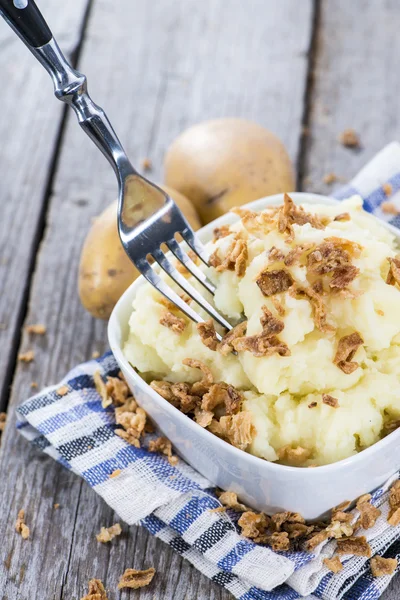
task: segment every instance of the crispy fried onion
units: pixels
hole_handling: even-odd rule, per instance
[[[398,564],[398,560],[395,558],[385,558],[381,556],[377,555],[370,559],[370,564],[371,570],[373,577],[378,577],[388,575],[392,575],[396,571]]]
[[[400,255],[395,256],[397,257],[392,258],[388,257],[389,265],[389,271],[387,276],[386,283],[390,285],[394,285],[396,284],[400,286]]]
[[[368,493],[357,500],[357,508],[361,512],[370,516],[362,523],[351,524],[355,517],[353,513],[344,512],[349,506],[351,502],[346,501],[333,508],[330,521],[321,521],[311,524],[307,524],[301,514],[288,511],[274,514],[270,517],[265,514],[253,511],[238,503],[236,494],[231,492],[223,492],[220,496],[220,500],[223,506],[215,510],[221,511],[226,507],[240,513],[237,523],[243,536],[251,539],[255,542],[269,544],[275,551],[295,549],[302,547],[311,552],[323,542],[333,538],[338,540],[337,544],[338,554],[352,554],[358,556],[371,556],[371,550],[365,536],[354,537],[354,533],[358,527],[370,528],[381,512],[370,504],[371,497]],[[338,573],[342,567],[341,562],[338,555],[324,561],[328,569]],[[391,495],[394,506],[400,506],[400,482],[396,482],[391,491]],[[382,569],[390,569],[393,565],[382,565]]]
[[[284,323],[272,315],[271,311],[264,305],[262,308],[263,313],[260,320],[263,329],[261,333],[250,336],[239,337],[233,340],[232,345],[237,352],[248,351],[257,357],[269,356],[276,354],[283,356],[290,356],[290,351],[287,345],[276,336],[284,330]]]
[[[267,297],[272,296],[287,291],[293,284],[293,279],[289,272],[284,269],[277,270],[264,270],[257,276],[256,282],[263,295]]]
[[[393,484],[390,489],[389,496],[389,504],[390,508],[389,512],[388,521],[390,525],[395,526],[400,524],[400,481],[396,480]]]
[[[234,415],[220,417],[219,422],[215,419],[212,420],[209,426],[209,430],[216,435],[224,439],[234,446],[240,449],[245,450],[251,443],[254,437],[256,431],[252,421],[252,416],[250,412],[245,411]]]
[[[359,269],[351,264],[351,256],[358,256],[362,247],[358,244],[349,240],[335,237],[329,237],[311,252],[307,255],[307,266],[308,272],[319,276],[330,274],[332,277],[329,284],[330,288],[338,290],[345,289],[355,278],[359,273]]]
[[[161,317],[159,321],[161,325],[170,329],[175,333],[179,335],[182,334],[186,327],[187,323],[183,318],[179,317],[168,311],[165,311]]]
[[[203,322],[197,324],[197,329],[201,339],[202,343],[211,350],[216,351],[219,343],[218,340],[215,328],[214,322],[211,318],[210,320]]]
[[[310,302],[312,308],[314,321],[317,328],[323,332],[330,332],[335,330],[327,321],[327,312],[325,304],[323,300],[322,286],[318,280],[313,286],[309,286],[305,288],[298,285],[294,284],[289,291],[290,295],[294,297],[305,298]]]
[[[247,328],[247,321],[243,321],[236,326],[225,335],[222,339],[219,346],[219,351],[222,355],[226,355],[232,352],[234,348],[233,344],[236,339],[244,336],[246,332]]]
[[[239,237],[237,235],[229,247],[226,256],[222,259],[220,256],[220,248],[217,248],[211,255],[209,259],[209,264],[216,269],[217,272],[222,272],[227,270],[234,271],[238,277],[243,277],[246,271],[247,265],[248,255],[247,242]]]
[[[314,228],[324,230],[330,219],[326,217],[321,217],[306,212],[303,207],[296,205],[288,194],[284,193],[284,205],[280,207],[278,213],[278,229],[280,233],[287,234],[290,241],[294,238],[293,224],[302,225],[309,223]]]
[[[358,363],[352,360],[358,348],[365,343],[358,332],[353,332],[352,334],[344,336],[339,340],[338,347],[333,361],[344,373],[349,374],[353,372],[359,367]]]
[[[238,448],[246,449],[253,439],[256,432],[249,412],[240,412],[243,400],[242,394],[233,386],[224,382],[214,382],[211,371],[206,365],[195,359],[184,359],[183,364],[201,371],[203,376],[200,380],[190,384],[185,382],[177,383],[172,383],[165,381],[152,381],[150,385],[158,393],[182,412],[191,416],[198,424],[227,441]]]

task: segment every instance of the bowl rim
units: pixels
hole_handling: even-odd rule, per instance
[[[130,285],[117,302],[110,316],[107,329],[110,347],[118,363],[126,369],[137,383],[141,387],[159,404],[164,405],[164,410],[170,413],[172,418],[177,418],[184,425],[193,428],[200,435],[205,435],[207,439],[212,439],[213,443],[245,460],[249,460],[254,466],[277,472],[291,474],[296,476],[313,478],[361,462],[367,459],[371,455],[388,446],[392,445],[400,435],[400,428],[358,453],[326,465],[317,465],[313,468],[283,465],[267,460],[235,447],[202,427],[169,403],[150,386],[136,371],[125,357],[117,335],[120,324],[119,314],[122,308],[128,300],[133,300],[138,288],[147,282],[141,275]],[[337,205],[343,202],[332,197],[314,193],[302,192],[290,192],[290,196],[296,204],[314,204]],[[206,243],[215,227],[237,221],[239,217],[231,213],[226,213],[204,226],[195,233]],[[280,193],[258,199],[241,206],[253,210],[261,210],[267,206],[277,204],[282,201],[284,193]],[[370,214],[371,219],[375,219],[400,240],[400,231],[388,223]]]

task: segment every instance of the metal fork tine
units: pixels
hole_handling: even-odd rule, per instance
[[[215,286],[211,283],[207,277],[190,258],[182,249],[175,239],[171,239],[166,243],[168,247],[175,256],[186,268],[210,293],[214,295],[216,290]]]
[[[161,278],[150,265],[147,260],[142,260],[136,263],[138,269],[151,285],[155,287],[160,293],[173,303],[187,316],[196,323],[201,323],[205,320],[199,315],[173,290]],[[222,337],[217,333],[218,340],[221,341]]]
[[[232,330],[232,327],[218,312],[178,271],[169,261],[161,250],[156,250],[151,253],[153,257],[164,271],[200,306],[216,321],[228,330]]]
[[[197,239],[193,231],[188,227],[180,232],[183,238],[190,247],[199,257],[206,266],[210,266],[208,262],[209,258],[208,254],[205,248],[201,242]]]

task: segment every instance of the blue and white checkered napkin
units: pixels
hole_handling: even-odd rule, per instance
[[[115,422],[112,408],[103,409],[93,382],[93,373],[99,369],[106,375],[116,375],[119,369],[112,355],[108,353],[98,360],[92,360],[75,368],[56,386],[47,389],[23,403],[18,410],[18,428],[27,439],[81,477],[129,524],[140,523],[186,558],[199,570],[241,600],[290,600],[302,597],[327,599],[376,600],[391,580],[390,576],[372,578],[368,559],[354,556],[345,558],[343,571],[332,574],[323,564],[323,558],[332,556],[337,542],[329,541],[317,548],[314,554],[299,551],[275,553],[267,547],[245,539],[239,534],[235,524],[237,517],[234,513],[209,512],[220,505],[210,482],[180,460],[176,468],[170,465],[165,456],[148,452],[146,448],[150,435],[141,449],[131,446],[115,434]],[[400,227],[400,218],[383,213],[379,206],[386,198],[382,184],[391,184],[393,193],[390,200],[400,208],[400,144],[392,143],[382,150],[336,197],[343,198],[358,192],[364,199],[366,209]],[[389,482],[373,494],[373,501],[383,512],[374,527],[365,532],[373,552],[388,557],[400,557],[400,526],[392,527],[387,524]],[[57,392],[61,385],[67,385],[69,392],[61,397]],[[110,479],[109,474],[118,469],[122,470],[119,476]]]

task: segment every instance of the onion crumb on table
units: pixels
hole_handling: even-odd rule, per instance
[[[147,157],[144,157],[142,161],[142,169],[145,171],[151,171],[153,166],[152,163],[151,159]]]
[[[98,579],[93,579],[89,581],[88,594],[81,598],[81,600],[109,600],[102,582]]]
[[[47,330],[45,325],[41,324],[34,324],[26,326],[26,329],[27,333],[37,335],[45,335]]]
[[[21,362],[29,363],[33,361],[35,357],[35,352],[32,350],[28,350],[28,351],[21,353],[18,354],[18,360]]]
[[[118,585],[118,589],[123,589],[127,588],[134,589],[138,589],[146,586],[150,584],[156,572],[154,568],[150,568],[145,570],[138,570],[130,568],[126,569],[120,580]]]
[[[360,148],[360,139],[358,133],[352,128],[348,128],[341,133],[339,137],[339,142],[344,146],[350,148]]]
[[[96,538],[98,542],[105,543],[112,541],[115,537],[121,535],[122,531],[122,529],[119,523],[117,523],[108,528],[102,527],[100,533],[96,535]]]
[[[328,185],[335,183],[338,179],[337,175],[335,173],[331,172],[329,173],[327,173],[323,178],[323,182]]]
[[[2,433],[4,432],[6,424],[7,414],[4,412],[0,412],[0,444],[1,446],[1,441]]]
[[[30,535],[30,530],[28,526],[26,525],[25,520],[25,513],[24,509],[21,509],[18,513],[17,521],[16,521],[15,525],[15,529],[17,533],[19,533],[24,540],[28,539]]]

